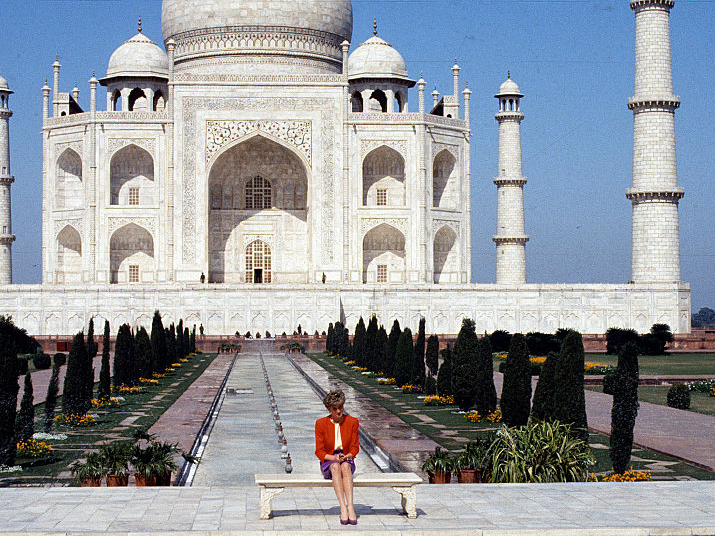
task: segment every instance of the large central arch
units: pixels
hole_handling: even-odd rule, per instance
[[[248,244],[258,239],[271,244],[272,277],[267,282],[307,282],[309,267],[310,235],[308,221],[309,172],[307,167],[295,150],[282,142],[260,133],[229,147],[214,160],[209,173],[208,190],[208,268],[209,282],[216,283],[252,282],[246,276],[246,253]]]

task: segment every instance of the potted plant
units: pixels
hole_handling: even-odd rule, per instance
[[[119,441],[112,443],[103,445],[100,449],[100,455],[106,470],[107,487],[128,486],[129,465],[128,465],[131,458],[131,443],[124,441]]]
[[[458,482],[463,483],[480,483],[486,481],[486,476],[488,461],[487,452],[491,444],[491,440],[486,438],[483,438],[468,442],[465,446],[465,450],[457,455],[454,468],[457,474]]]
[[[176,445],[165,442],[150,441],[146,447],[143,447],[139,444],[135,444],[132,448],[131,464],[135,470],[135,478],[137,486],[154,486],[161,485],[166,486],[170,485],[171,479],[171,473],[179,467],[174,460],[173,455],[179,452]]]
[[[103,462],[102,457],[97,453],[89,453],[84,462],[78,460],[73,463],[70,467],[72,474],[78,478],[81,487],[100,487],[102,479],[106,471]]]
[[[425,460],[422,467],[422,471],[428,474],[430,483],[441,484],[451,482],[451,474],[454,462],[448,451],[442,451],[440,447],[436,447],[434,452]]]

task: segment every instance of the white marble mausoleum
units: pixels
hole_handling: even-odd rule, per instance
[[[43,284],[13,286],[7,262],[14,237],[8,224],[0,238],[3,283],[0,308],[33,335],[71,334],[85,328],[90,317],[109,320],[114,331],[122,322],[149,326],[155,308],[168,320],[204,326],[208,335],[261,330],[291,333],[299,323],[307,332],[322,331],[341,317],[352,327],[359,317],[375,313],[382,324],[415,325],[423,315],[429,332],[457,333],[463,317],[475,318],[477,330],[550,331],[566,326],[587,333],[604,333],[608,327],[632,327],[646,332],[654,322],[668,323],[675,332],[690,331],[690,290],[680,279],[677,206],[682,193],[676,183],[673,117],[679,101],[672,94],[668,21],[672,0],[632,0],[636,16],[636,94],[628,103],[634,114],[634,181],[627,194],[634,206],[633,282],[619,285],[526,283],[525,182],[521,168],[521,91],[509,77],[495,96],[499,157],[494,191],[498,217],[496,232],[496,284],[471,283],[470,210],[470,93],[454,64],[452,89],[425,97],[425,79],[411,79],[402,56],[376,31],[365,43],[350,45],[353,21],[351,0],[162,0],[162,40],[139,31],[113,52],[103,77],[91,76],[88,110],[80,106],[78,88],[62,93],[60,61],[53,63],[53,87],[43,86]],[[8,147],[9,87],[0,87],[0,161]],[[9,157],[1,172],[0,217],[9,216]],[[97,85],[107,87],[106,109],[97,103]]]

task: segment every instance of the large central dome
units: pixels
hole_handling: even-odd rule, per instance
[[[165,43],[172,38],[176,43],[175,63],[178,69],[207,71],[221,63],[221,72],[297,72],[340,72],[342,60],[341,41],[350,40],[352,32],[352,0],[162,0],[162,30]]]

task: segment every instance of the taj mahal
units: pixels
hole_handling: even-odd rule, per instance
[[[12,285],[11,162],[10,86],[0,77],[0,310],[33,335],[71,334],[86,328],[89,319],[149,326],[155,309],[166,319],[204,326],[208,334],[263,331],[292,333],[299,323],[306,332],[322,331],[339,318],[352,327],[361,316],[377,315],[379,322],[414,326],[424,316],[430,333],[457,333],[464,317],[475,319],[477,331],[546,332],[569,327],[585,333],[603,333],[610,327],[632,327],[643,333],[654,323],[667,323],[676,334],[690,330],[690,287],[680,280],[678,205],[684,191],[677,186],[674,117],[679,101],[672,88],[669,21],[673,0],[630,0],[636,18],[635,95],[626,103],[634,118],[632,187],[625,192],[632,205],[632,276],[628,284],[543,284],[527,281],[527,223],[520,129],[523,95],[515,80],[495,81],[495,134],[500,140],[492,191],[498,211],[494,236],[496,284],[471,283],[470,190],[470,89],[460,81],[460,67],[454,62],[451,92],[426,94],[423,73],[408,73],[404,58],[374,26],[373,36],[361,44],[351,43],[353,20],[351,0],[162,0],[162,42],[141,28],[110,55],[104,76],[91,76],[89,109],[80,107],[77,87],[64,93],[59,57],[52,66],[52,79],[42,87],[43,128],[42,285]],[[106,103],[97,103],[98,85],[106,87]]]

